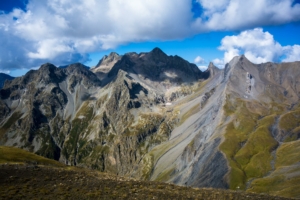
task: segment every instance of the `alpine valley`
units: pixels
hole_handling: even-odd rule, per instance
[[[252,64],[245,56],[234,57],[222,70],[210,63],[207,71],[201,72],[197,66],[186,61],[178,56],[168,56],[157,47],[148,53],[128,53],[122,56],[115,53],[103,57],[95,67],[90,69],[79,63],[72,64],[66,67],[57,67],[49,63],[44,64],[37,70],[31,70],[24,76],[6,80],[0,92],[0,145],[17,147],[65,164],[98,170],[112,174],[144,180],[158,181],[193,187],[207,187],[240,190],[289,197],[300,197],[300,62]]]

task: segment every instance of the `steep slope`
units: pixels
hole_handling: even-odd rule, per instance
[[[296,189],[299,185],[299,165],[300,157],[298,151],[291,147],[297,145],[299,135],[300,115],[298,115],[299,103],[299,62],[278,64],[270,63],[255,65],[249,62],[245,56],[235,58],[227,65],[223,71],[219,71],[203,84],[201,92],[194,94],[192,100],[174,105],[174,109],[179,110],[184,121],[172,131],[170,140],[153,149],[149,154],[154,158],[154,164],[151,180],[160,180],[184,185],[201,186],[208,186],[238,189],[252,188],[248,191],[268,192],[279,195],[299,197],[300,193]],[[271,188],[263,184],[267,182],[279,181]],[[208,103],[201,104],[208,99]],[[285,153],[288,157],[282,158]]]
[[[2,73],[0,73],[0,89],[3,87],[6,80],[12,80],[15,78],[13,77],[12,77],[6,74]]]

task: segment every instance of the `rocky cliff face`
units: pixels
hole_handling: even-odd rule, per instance
[[[0,92],[0,145],[16,146],[68,164],[92,168],[142,179],[156,180],[191,186],[242,189],[253,191],[272,191],[263,184],[271,180],[275,188],[282,187],[281,193],[291,184],[299,187],[300,155],[297,149],[299,145],[300,109],[299,101],[300,91],[299,62],[278,64],[270,63],[254,65],[243,56],[236,57],[221,70],[217,68],[211,63],[207,71],[202,72],[194,65],[177,56],[168,56],[156,47],[149,53],[130,53],[120,56],[114,53],[104,57],[96,68],[91,71],[81,64],[74,64],[64,68],[57,68],[50,64],[45,64],[38,70],[29,72],[24,76],[7,82]]]

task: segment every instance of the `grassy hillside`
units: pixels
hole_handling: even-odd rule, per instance
[[[6,164],[4,163],[15,164],[25,164],[44,165],[58,167],[65,167],[65,165],[59,162],[49,159],[42,157],[24,150],[12,147],[0,146],[0,164]]]
[[[300,118],[300,111],[298,106],[293,112],[285,109],[284,105],[272,103],[271,109],[268,109],[268,105],[264,105],[257,102],[244,101],[239,99],[233,100],[232,99],[225,104],[224,108],[226,115],[231,117],[231,121],[227,125],[224,142],[220,145],[220,150],[225,153],[231,168],[229,175],[230,189],[247,189],[247,191],[277,195],[288,197],[295,197],[300,198],[300,163],[300,141],[296,139],[299,132]],[[285,134],[284,141],[277,141],[272,132],[274,128],[279,129],[279,132]]]

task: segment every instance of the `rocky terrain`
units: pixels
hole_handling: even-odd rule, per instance
[[[300,135],[300,70],[300,62],[288,63],[265,63],[258,65],[253,64],[244,56],[236,57],[221,70],[217,68],[211,63],[206,71],[202,72],[194,65],[177,56],[169,56],[156,47],[150,53],[128,53],[121,56],[113,52],[101,59],[96,67],[89,70],[84,65],[77,63],[64,68],[58,68],[50,64],[43,64],[39,70],[32,70],[23,76],[7,82],[0,91],[0,144],[22,148],[48,158],[57,160],[64,164],[94,169],[140,180],[152,180],[194,187],[210,187],[264,193],[288,197],[300,197],[300,155],[299,151]]]

